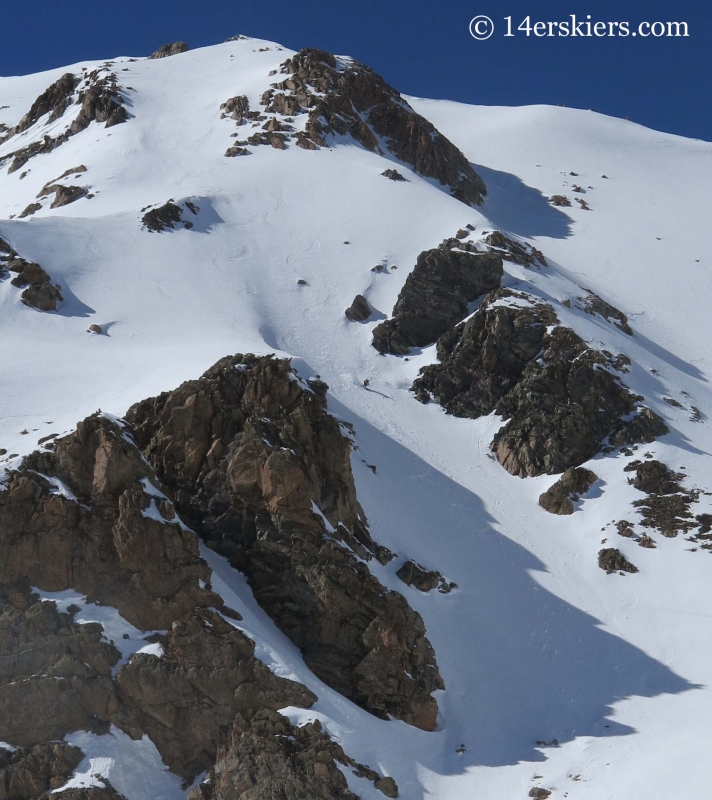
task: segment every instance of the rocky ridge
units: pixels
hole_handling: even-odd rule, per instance
[[[480,205],[487,187],[460,151],[429,122],[414,111],[398,93],[368,67],[350,59],[342,59],[324,51],[308,48],[300,51],[281,65],[280,72],[288,76],[265,91],[261,99],[265,112],[250,111],[245,97],[231,98],[220,107],[224,116],[230,116],[240,125],[250,121],[262,129],[246,139],[237,141],[225,155],[244,155],[250,152],[247,147],[265,144],[284,150],[292,140],[301,148],[312,150],[327,146],[329,136],[350,136],[366,149],[382,154],[384,149],[424,177],[433,178],[449,188],[453,196],[470,205]],[[295,120],[306,114],[307,118],[300,130],[296,130]]]
[[[285,360],[239,355],[221,360],[199,380],[132,407],[127,416],[142,451],[172,495],[179,513],[211,548],[228,557],[232,565],[245,574],[257,602],[300,649],[309,668],[327,684],[379,717],[394,716],[427,730],[434,729],[438,707],[430,692],[443,686],[422,620],[397,592],[385,591],[363,563],[375,557],[385,564],[393,555],[372,540],[354,489],[349,458],[350,444],[325,406],[326,385],[317,380],[307,384],[298,379]]]
[[[15,470],[6,474],[0,493],[0,738],[20,750],[0,752],[0,785],[23,785],[12,797],[31,799],[64,783],[82,756],[74,749],[50,743],[75,730],[103,732],[113,724],[133,738],[148,735],[171,770],[189,781],[220,762],[239,763],[239,785],[248,797],[268,798],[274,786],[302,786],[316,797],[353,797],[333,759],[351,766],[377,784],[387,779],[348,758],[318,727],[296,728],[276,712],[286,706],[309,707],[317,698],[299,683],[276,677],[254,654],[254,643],[233,625],[241,616],[210,589],[210,570],[198,554],[198,537],[184,525],[126,424],[98,413],[80,423],[76,432],[56,441],[53,450],[33,453]],[[377,601],[374,592],[385,592],[343,546],[328,540],[320,549],[322,577],[336,582],[330,599],[335,599],[344,576],[351,592],[363,581],[380,616],[364,623],[365,653],[358,653],[360,689],[376,704],[372,683],[399,662],[415,672],[420,668],[437,689],[442,687],[420,619],[395,592]],[[42,601],[30,586],[52,593],[72,588],[92,603],[114,607],[126,622],[150,633],[159,651],[136,652],[143,644],[136,643],[127,659],[106,636],[101,624],[76,624],[77,605],[60,611],[54,602]],[[300,392],[323,403],[323,397],[298,384],[286,363],[267,358],[246,363],[253,369],[277,372],[286,385],[265,387],[273,403],[293,386]],[[401,700],[415,724],[433,725],[437,706],[413,685]],[[343,515],[359,513],[352,486],[341,486],[334,478],[332,499],[320,498],[325,508]],[[328,433],[342,437],[337,424],[330,416],[319,434],[329,450],[335,446]],[[287,746],[280,769],[262,769],[265,758]],[[388,711],[395,710],[397,686],[378,693]],[[362,529],[363,552],[385,555]],[[27,758],[37,761],[33,783],[26,783]],[[261,400],[259,386],[244,387],[254,403]],[[223,411],[234,422],[245,412],[223,406]],[[217,768],[230,789],[230,765]],[[307,421],[291,413],[295,433]],[[314,514],[320,538],[325,539],[324,521]],[[285,496],[277,487],[278,467],[270,480],[278,495]],[[346,442],[335,460],[349,453]],[[245,767],[248,757],[254,759],[254,769]],[[228,359],[236,375],[246,376]],[[399,651],[399,637],[409,653]],[[391,791],[388,781],[378,788]],[[337,644],[323,640],[323,648]]]
[[[71,73],[66,73],[41,94],[16,126],[10,129],[1,142],[9,141],[13,136],[30,131],[44,116],[49,115],[46,124],[61,119],[71,105],[80,105],[79,112],[63,132],[55,137],[45,134],[41,138],[0,157],[0,166],[10,160],[8,174],[17,171],[36,155],[50,152],[63,144],[71,137],[85,129],[93,122],[104,123],[107,128],[127,121],[128,115],[123,103],[122,88],[118,83],[117,75],[107,65],[84,75],[81,79]]]

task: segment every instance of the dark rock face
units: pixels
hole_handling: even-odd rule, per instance
[[[609,574],[616,572],[636,573],[640,571],[616,548],[605,548],[599,551],[598,558],[598,566]]]
[[[579,495],[586,493],[597,479],[596,475],[590,470],[580,467],[571,467],[564,472],[561,478],[539,497],[539,505],[551,513],[559,515],[568,515],[574,513],[574,506],[573,501],[577,500]]]
[[[437,588],[440,593],[448,593],[458,587],[455,583],[446,581],[440,573],[434,570],[428,571],[420,565],[411,560],[403,564],[395,574],[407,585],[412,586],[423,592],[427,592]]]
[[[18,749],[12,752],[0,748],[0,797],[4,800],[35,800],[66,784],[83,758],[82,750],[60,742],[40,745],[30,749]]]
[[[171,56],[188,51],[189,47],[184,41],[179,41],[174,43],[170,43],[162,46],[152,54],[149,57],[149,59],[158,59]]]
[[[691,506],[699,499],[700,493],[698,489],[688,490],[682,484],[683,474],[674,472],[661,462],[654,460],[632,462],[625,467],[625,471],[635,471],[635,476],[631,482],[636,488],[648,496],[633,503],[642,515],[642,524],[646,527],[657,530],[668,538],[675,538],[678,534],[691,531],[700,525],[691,512]]]
[[[24,304],[42,311],[51,311],[56,310],[58,302],[62,300],[60,287],[52,284],[49,276],[39,264],[25,260],[4,240],[0,238],[0,278],[4,275],[6,270],[14,274],[10,284],[24,290],[21,295],[21,299]]]
[[[198,580],[209,581],[210,572],[198,553],[198,537],[181,527],[170,504],[160,506],[165,516],[161,522],[142,514],[153,505],[140,480],[156,480],[134,445],[125,438],[119,425],[98,414],[80,422],[75,433],[57,441],[54,452],[36,452],[26,459],[22,468],[10,475],[6,491],[0,492],[0,573],[10,585],[24,579],[49,592],[73,588],[96,600],[116,607],[127,620],[143,630],[168,628],[179,616],[198,607],[220,604],[216,596],[199,588]],[[54,476],[70,488],[78,503],[63,497],[43,475]]]
[[[133,406],[128,415],[141,449],[173,496],[177,509],[206,542],[246,575],[257,601],[303,653],[306,663],[327,684],[378,716],[392,715],[430,731],[435,725],[437,705],[430,693],[443,685],[421,619],[398,593],[386,591],[350,550],[366,560],[375,557],[384,562],[393,556],[370,538],[364,514],[356,498],[349,458],[349,445],[335,419],[327,413],[325,395],[299,382],[286,360],[236,356],[220,361],[198,381],[188,382],[175,391]]]
[[[355,297],[353,302],[350,307],[345,310],[345,315],[349,320],[361,322],[365,321],[372,315],[372,309],[364,296],[359,294]]]
[[[430,344],[467,315],[468,303],[499,286],[503,273],[502,259],[496,255],[467,249],[457,239],[444,241],[438,248],[422,252],[418,257],[416,265],[406,280],[393,310],[392,317],[378,325],[373,331],[373,345],[380,353],[407,354],[411,348]]]
[[[508,290],[501,290],[488,296],[471,319],[445,334],[438,342],[439,363],[424,368],[413,387],[417,398],[426,403],[431,395],[453,415],[475,418],[495,411],[508,421],[495,436],[491,446],[498,460],[510,473],[521,476],[559,473],[582,463],[607,446],[617,447],[627,443],[650,441],[668,429],[654,412],[638,406],[639,400],[609,370],[614,363],[603,354],[589,347],[574,331],[559,325],[552,307]],[[637,411],[627,422],[621,418]]]
[[[247,800],[267,800],[271,798],[299,798],[305,800],[358,800],[357,796],[350,792],[344,776],[335,764],[352,765],[340,746],[332,742],[322,731],[319,721],[298,728],[291,725],[287,719],[274,711],[264,710],[250,717],[240,715],[235,719],[230,744],[220,751],[218,761],[206,780],[188,795],[188,800],[232,800],[237,797]]]
[[[449,188],[453,196],[468,204],[479,205],[486,192],[485,184],[462,153],[429,122],[414,111],[393,88],[367,67],[357,62],[338,62],[332,54],[313,49],[304,49],[281,65],[281,72],[289,77],[274,84],[262,97],[265,113],[290,117],[304,113],[310,114],[305,130],[293,135],[297,145],[305,149],[316,149],[327,145],[328,136],[350,136],[370,151],[381,152],[379,136],[394,156],[424,176],[435,179]],[[254,144],[270,143],[257,138]],[[282,141],[292,138],[288,133]]]
[[[227,744],[226,734],[238,714],[251,714],[263,709],[277,709],[289,705],[309,707],[318,699],[301,684],[276,677],[264,663],[254,658],[254,643],[213,610],[203,610],[186,615],[174,623],[170,632],[163,640],[165,652],[161,660],[149,655],[137,654],[118,674],[119,695],[134,709],[140,730],[148,734],[161,753],[164,761],[172,771],[185,777],[193,778],[213,766],[218,756],[218,748]]]
[[[472,317],[443,334],[437,342],[437,353],[440,363],[424,367],[413,386],[417,398],[426,403],[431,396],[451,414],[463,417],[477,417],[491,413],[503,397],[515,387],[527,365],[534,360],[541,350],[547,327],[558,321],[550,306],[539,303],[528,304],[526,296],[507,289],[500,289],[489,294]]]
[[[219,751],[230,748],[230,732],[236,718],[254,721],[240,729],[265,752],[273,745],[274,732],[260,725],[258,714],[291,705],[310,707],[316,697],[300,684],[277,677],[254,654],[254,643],[228,621],[240,617],[199,581],[209,581],[210,571],[198,554],[198,537],[179,523],[172,502],[144,489],[157,478],[131,440],[130,429],[96,414],[79,425],[77,432],[58,441],[54,453],[32,453],[19,470],[10,474],[0,500],[0,741],[26,748],[12,753],[0,749],[0,797],[35,799],[65,783],[82,758],[81,750],[52,742],[77,729],[105,733],[111,723],[135,739],[148,734],[171,769],[188,781],[214,765]],[[76,605],[60,614],[54,602],[43,602],[28,589],[31,584],[50,592],[73,588],[95,603],[115,606],[122,616],[142,630],[166,629],[169,633],[157,636],[165,651],[162,657],[137,652],[113,674],[121,654],[106,640],[101,624],[76,624]],[[317,770],[309,777],[316,797],[329,797],[335,777]],[[78,800],[120,797],[109,787],[67,792]],[[335,746],[322,734],[318,754]],[[282,771],[286,777],[298,766],[287,760]]]
[[[48,122],[52,122],[62,116],[66,110],[73,94],[79,83],[79,79],[71,73],[65,73],[61,78],[51,85],[35,100],[30,109],[22,118],[17,126],[13,129],[13,133],[21,133],[28,129],[37,122],[40,118],[49,113]]]
[[[119,653],[113,646],[101,640],[102,628],[97,624],[78,625],[73,622],[73,615],[58,613],[54,604],[41,602],[17,581],[14,586],[0,584],[0,599],[4,604],[0,620],[0,740],[30,748],[44,741],[62,738],[68,732],[79,729],[94,730],[99,720],[118,713],[110,669],[119,660]]]

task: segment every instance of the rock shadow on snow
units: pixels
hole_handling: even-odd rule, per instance
[[[428,741],[415,737],[403,746],[416,757],[399,765],[398,783],[402,788],[419,785],[421,767],[443,774],[461,774],[474,765],[494,767],[547,760],[543,742],[563,744],[581,736],[606,737],[633,735],[636,730],[613,719],[614,707],[626,698],[678,694],[698,687],[636,647],[602,628],[602,622],[545,589],[547,568],[535,555],[499,532],[481,499],[369,424],[330,396],[331,413],[353,424],[360,450],[352,460],[358,493],[376,539],[402,556],[435,567],[461,587],[445,597],[434,597],[404,588],[393,574],[386,584],[404,593],[412,607],[422,615],[447,687],[438,699],[441,710],[438,731]],[[377,464],[378,478],[361,462]],[[398,560],[383,569],[394,574]],[[401,725],[398,736],[412,737]],[[455,752],[464,743],[465,752]]]
[[[573,220],[565,213],[551,205],[548,199],[537,189],[526,185],[520,178],[513,174],[488,168],[480,165],[472,164],[473,168],[485,181],[488,190],[481,212],[498,228],[503,229],[522,237],[544,236],[556,239],[565,239],[571,235]]]

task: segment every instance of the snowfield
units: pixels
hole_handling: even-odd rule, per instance
[[[55,313],[27,308],[8,278],[0,281],[0,429],[1,467],[12,467],[47,434],[67,432],[96,409],[122,416],[131,404],[196,377],[224,355],[243,352],[289,356],[303,378],[318,376],[329,384],[329,411],[354,425],[353,473],[374,540],[400,555],[388,565],[368,564],[382,584],[402,593],[423,618],[447,688],[438,694],[439,724],[434,733],[368,715],[312,676],[297,650],[257,605],[243,577],[205,548],[217,591],[245,618],[237,625],[257,642],[257,655],[280,675],[300,680],[320,697],[313,709],[285,711],[293,722],[318,718],[352,758],[395,778],[404,800],[509,800],[539,786],[572,800],[699,800],[709,796],[708,743],[712,735],[712,558],[684,540],[653,534],[657,549],[644,549],[618,535],[612,521],[638,518],[630,503],[642,496],[629,483],[623,466],[648,451],[704,492],[693,513],[712,511],[710,299],[712,295],[712,144],[664,134],[589,111],[553,107],[493,108],[413,98],[407,101],[462,150],[489,187],[484,205],[474,210],[451,197],[445,187],[343,138],[318,151],[257,147],[250,157],[225,158],[235,123],[220,117],[219,105],[238,93],[247,95],[253,108],[290,51],[265,40],[244,39],[157,60],[112,59],[130,119],[108,130],[96,123],[13,174],[0,167],[0,236],[61,284],[64,301]],[[559,318],[596,347],[627,355],[633,364],[622,380],[665,420],[672,432],[632,456],[600,455],[587,464],[601,478],[570,517],[548,515],[536,502],[555,477],[519,479],[508,474],[488,451],[500,418],[458,419],[416,401],[409,389],[420,368],[437,360],[434,345],[404,357],[380,356],[370,343],[372,330],[390,311],[417,257],[470,223],[474,242],[495,229],[538,247],[550,263],[540,271],[505,262],[505,284],[554,304]],[[80,731],[67,737],[88,756],[66,788],[92,785],[94,772],[104,775],[130,800],[183,798],[179,780],[166,771],[150,739],[134,743],[117,729],[100,738]],[[41,92],[64,73],[102,66],[85,62],[43,74],[0,80],[0,123],[14,126]],[[87,171],[64,182],[86,187],[94,196],[18,219],[44,185],[79,164]],[[151,232],[141,226],[142,208],[170,200],[198,205],[193,228]],[[635,335],[629,337],[604,319],[559,304],[591,290],[627,314]],[[411,558],[459,585],[451,594],[423,593],[402,583],[394,573]],[[641,571],[633,575],[608,575],[596,565],[601,546],[618,547]],[[44,121],[0,146],[0,156],[67,124],[66,116],[44,128]],[[343,313],[358,293],[378,312],[366,323],[348,322]],[[553,207],[547,199],[554,194],[585,198],[591,209]],[[121,617],[87,606],[86,621],[105,621],[123,633]],[[349,773],[350,788],[366,800],[384,796]],[[409,182],[391,182],[379,173],[395,165]],[[89,324],[101,325],[102,335],[89,335]]]

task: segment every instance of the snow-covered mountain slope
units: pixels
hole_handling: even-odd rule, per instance
[[[395,779],[402,799],[517,798],[540,786],[557,798],[703,798],[707,793],[704,766],[712,716],[709,670],[709,564],[704,542],[660,535],[631,504],[645,497],[624,467],[650,454],[702,492],[690,504],[692,517],[712,512],[710,343],[709,328],[712,147],[590,112],[551,107],[491,108],[408,98],[410,105],[461,150],[488,187],[482,206],[466,205],[445,185],[400,157],[377,132],[378,153],[354,135],[325,134],[325,146],[312,150],[295,144],[308,121],[296,113],[286,148],[234,144],[262,128],[237,124],[219,108],[230,98],[245,95],[253,111],[294,53],[268,41],[240,39],[158,60],[115,58],[95,80],[113,73],[129,119],[110,127],[95,121],[10,172],[17,149],[63,134],[82,107],[72,103],[51,123],[46,116],[0,143],[0,236],[22,259],[39,264],[63,295],[55,312],[28,307],[7,274],[1,283],[0,464],[10,471],[49,434],[65,434],[96,409],[121,417],[132,404],[196,378],[220,358],[238,352],[290,357],[300,376],[327,382],[329,411],[355,428],[352,466],[359,500],[374,540],[398,555],[390,563],[368,560],[368,569],[386,587],[402,593],[424,622],[446,689],[435,692],[440,711],[435,731],[377,718],[316,678],[295,646],[256,602],[243,576],[203,544],[216,592],[244,617],[238,626],[256,642],[256,655],[280,676],[300,681],[319,698],[312,708],[285,711],[294,723],[317,718],[352,759]],[[410,389],[421,368],[437,361],[435,344],[414,348],[408,356],[381,355],[370,345],[374,327],[391,313],[419,255],[460,232],[477,249],[494,229],[542,251],[548,266],[504,262],[503,286],[551,305],[562,325],[574,329],[593,349],[627,356],[632,364],[617,376],[669,427],[669,433],[635,449],[599,452],[584,464],[599,477],[569,517],[547,514],[537,499],[557,479],[550,474],[521,479],[506,472],[490,452],[490,442],[504,420],[493,413],[475,419],[450,416],[437,403],[419,404]],[[77,744],[127,800],[183,797],[180,781],[165,771],[149,738],[131,740],[112,728],[101,735],[70,733],[66,741]],[[67,72],[80,76],[104,68],[98,61],[28,77],[0,79],[0,121],[10,133],[44,91]],[[450,593],[420,592],[395,575],[408,558],[440,573],[459,587]],[[172,200],[191,224],[152,232],[142,222],[143,214]],[[626,314],[633,335],[581,306],[592,293]],[[640,572],[607,574],[596,563],[601,548],[618,548]],[[42,189],[59,183],[84,190],[77,200],[54,208]],[[358,293],[365,296],[374,312],[366,322],[350,322],[343,314]],[[349,771],[350,789],[365,799],[384,795]],[[620,536],[614,522],[635,523],[636,537]],[[233,145],[251,151],[247,157],[225,157]],[[387,180],[384,170],[396,168],[406,181]],[[571,206],[556,207],[549,197],[568,197]],[[77,766],[74,787],[92,766]],[[657,547],[639,546],[642,531]]]

